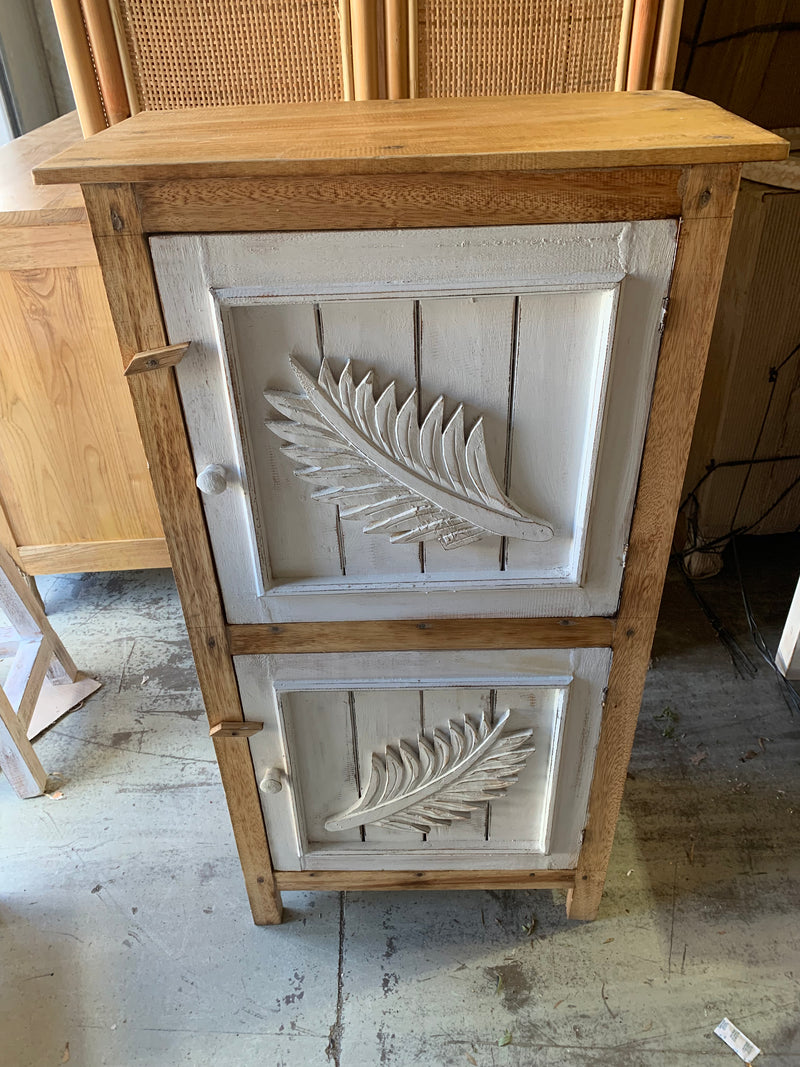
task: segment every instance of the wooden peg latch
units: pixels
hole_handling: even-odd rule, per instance
[[[165,367],[175,366],[180,362],[190,346],[190,342],[186,342],[138,353],[133,357],[125,369],[123,374],[127,376]]]
[[[262,730],[263,726],[263,722],[245,721],[224,721],[212,726],[209,732],[209,736],[216,739],[235,737],[248,737]]]

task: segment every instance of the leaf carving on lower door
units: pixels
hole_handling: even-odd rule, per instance
[[[522,511],[502,492],[487,458],[482,416],[465,437],[464,408],[460,405],[444,425],[444,397],[438,397],[419,426],[416,389],[397,409],[395,381],[375,400],[371,370],[356,384],[349,360],[337,381],[325,359],[316,380],[291,355],[288,360],[306,395],[269,389],[264,396],[287,419],[266,421],[269,429],[289,443],[280,450],[299,465],[294,474],[323,487],[312,493],[313,498],[339,505],[341,518],[362,521],[364,532],[389,534],[392,544],[438,540],[446,550],[465,545],[490,534],[536,541],[550,540],[554,535],[551,525]]]
[[[462,723],[448,722],[449,733],[436,728],[430,737],[418,735],[416,748],[403,740],[399,740],[395,749],[387,745],[384,756],[374,753],[369,781],[363,796],[347,810],[328,819],[324,825],[327,831],[341,831],[368,824],[389,828],[430,832],[434,826],[448,826],[455,820],[468,819],[474,809],[487,802],[504,796],[510,785],[514,784],[534,749],[531,729],[504,735],[503,730],[511,712],[507,709],[492,728],[483,714],[477,728],[466,715]]]

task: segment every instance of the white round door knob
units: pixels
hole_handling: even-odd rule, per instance
[[[264,792],[272,794],[279,793],[283,787],[283,774],[280,768],[269,768],[266,772],[260,784],[260,789]]]
[[[222,465],[216,464],[209,464],[200,471],[196,478],[196,484],[202,493],[209,495],[218,495],[226,490],[228,482],[228,478],[226,470]]]

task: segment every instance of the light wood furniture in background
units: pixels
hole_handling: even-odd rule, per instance
[[[437,96],[463,96],[671,88],[684,0],[435,0],[272,0],[254,5],[228,0],[205,5],[186,0],[52,0],[84,134],[89,135],[140,111],[215,105]]]
[[[130,397],[119,372],[118,347],[80,189],[74,184],[52,189],[35,188],[31,176],[32,166],[81,138],[77,116],[71,113],[0,148],[0,522],[0,542],[26,575],[170,566]]]
[[[80,673],[41,609],[38,599],[28,588],[10,556],[0,546],[0,609],[11,625],[11,634],[3,629],[1,655],[13,651],[14,656],[5,682],[0,690],[0,768],[20,798],[38,797],[44,790],[47,775],[31,743],[32,739],[101,686],[97,680]]]
[[[280,922],[280,888],[559,887],[569,890],[569,915],[595,917],[606,875],[669,553],[742,161],[785,156],[786,143],[708,104],[678,95],[657,93],[273,106],[143,113],[36,169],[39,183],[82,182],[125,367],[142,354],[154,368],[128,377],[165,528],[255,922]],[[359,292],[357,246],[403,245],[403,228],[441,233],[443,269],[470,268],[476,247],[492,240],[492,227],[521,226],[510,249],[529,247],[528,288],[574,294],[620,284],[621,300],[640,283],[636,233],[675,232],[680,227],[668,306],[648,297],[640,351],[653,355],[660,346],[626,557],[607,559],[623,582],[618,611],[575,611],[588,618],[565,620],[541,609],[557,587],[525,579],[522,590],[513,572],[493,572],[494,593],[475,600],[471,585],[424,574],[393,602],[391,574],[374,576],[346,595],[341,588],[316,594],[310,610],[291,590],[295,577],[276,582],[254,555],[246,584],[216,537],[229,521],[229,542],[253,545],[245,519],[262,513],[267,529],[280,515],[261,512],[244,457],[267,409],[248,419],[221,374],[226,359],[235,371],[236,313],[261,316],[273,298],[259,274],[281,266],[269,243],[295,231],[286,248],[297,292],[276,297],[280,315],[317,303],[324,323],[338,278],[305,286],[302,250],[329,239],[313,230],[374,231],[341,234],[348,293],[368,310],[366,277]],[[575,705],[594,724],[581,751],[592,781],[579,806],[560,786],[579,770],[569,762],[549,773],[556,797],[585,828],[572,840],[575,862],[556,869],[541,849],[515,869],[477,869],[491,856],[491,842],[481,844],[473,868],[464,856],[450,869],[434,869],[420,843],[386,869],[373,849],[372,869],[316,869],[302,840],[292,867],[274,870],[264,819],[302,804],[291,763],[299,753],[281,729],[277,692],[314,691],[324,705],[347,663],[347,689],[392,685],[399,691],[418,689],[430,670],[431,649],[452,693],[502,674],[507,687],[528,670],[576,690]],[[167,335],[154,268],[172,325],[193,309],[210,308],[202,336]],[[575,247],[575,275],[542,278],[539,251]],[[593,251],[615,234],[620,260],[611,283]],[[185,275],[161,269],[176,241],[190,251]],[[230,438],[227,455],[204,455],[214,423]],[[581,570],[564,588],[565,603],[587,604]],[[177,369],[159,362],[166,345],[191,342]],[[515,597],[540,608],[539,620],[495,606]],[[286,351],[304,352],[325,334],[312,328],[308,340],[286,333]],[[233,289],[211,289],[204,270],[224,272],[232,261]],[[370,634],[349,625],[348,595],[357,595]],[[611,658],[604,703],[580,671],[591,662],[600,686]],[[303,721],[302,737],[324,743],[328,736],[311,713]],[[223,478],[202,477],[202,499],[194,484],[208,464],[224,466]],[[644,262],[664,267],[669,250],[657,242]],[[443,299],[476,291],[449,278]],[[270,363],[257,385],[273,389],[280,374]],[[391,743],[396,740],[384,699],[376,698]],[[384,298],[405,294],[381,273]],[[214,257],[228,246],[239,250],[242,260]],[[196,395],[197,374],[211,376],[203,396]],[[439,277],[434,263],[423,288],[435,288]],[[586,427],[577,425],[570,454],[584,438]],[[371,360],[379,334],[360,356]],[[264,471],[261,447],[249,453]],[[264,765],[271,744],[279,762]],[[613,346],[629,344],[627,328]],[[220,402],[231,405],[220,423]],[[491,615],[506,617],[496,631]]]

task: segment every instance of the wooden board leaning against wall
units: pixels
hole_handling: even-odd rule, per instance
[[[36,189],[29,173],[37,163],[81,138],[77,117],[71,113],[0,149],[0,344],[2,355],[0,439],[0,541],[26,575],[169,566],[168,554],[128,392],[119,370],[118,347],[80,189],[73,185]]]

